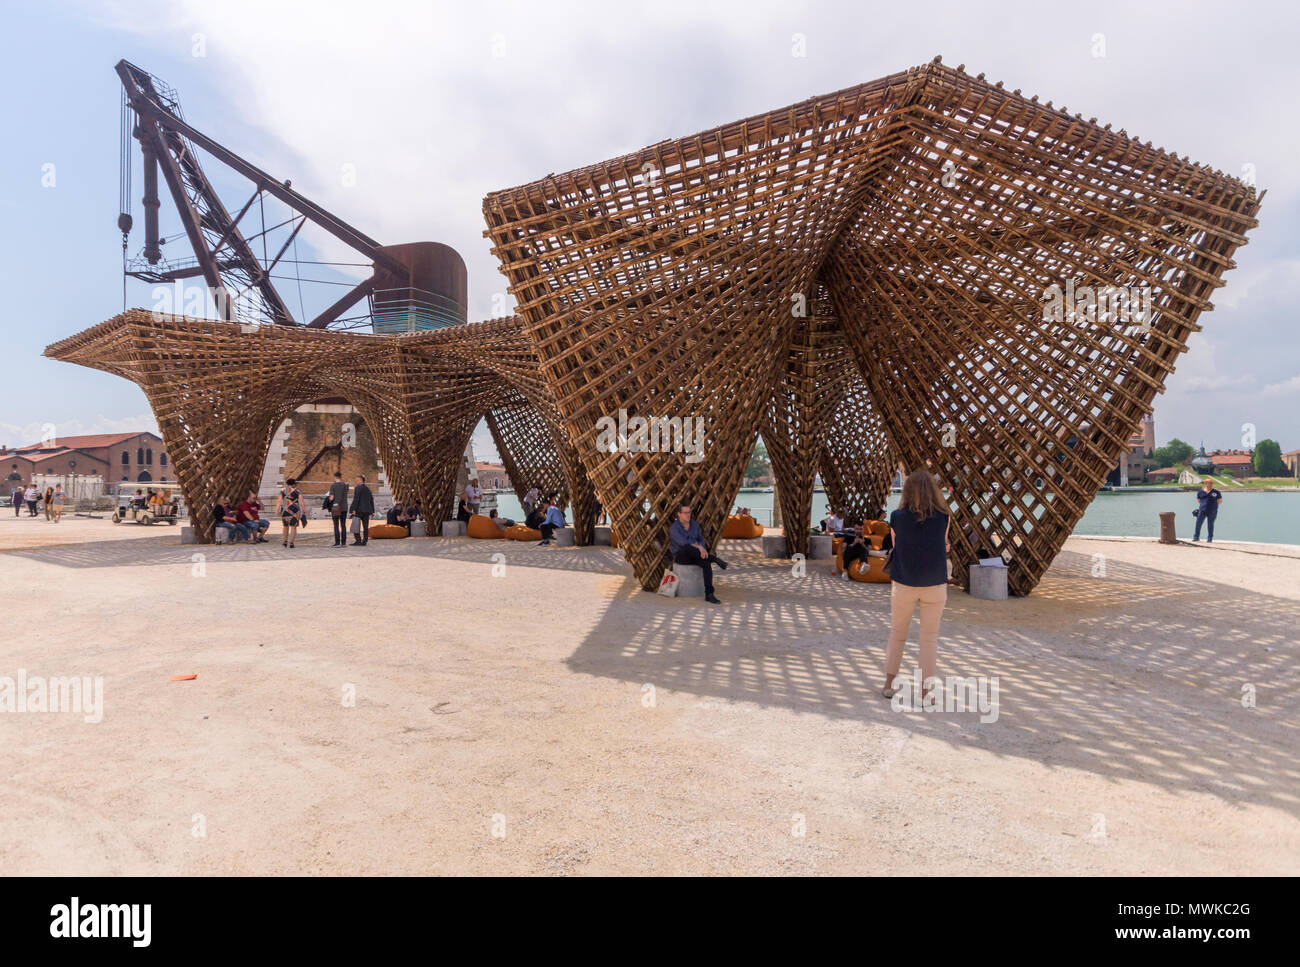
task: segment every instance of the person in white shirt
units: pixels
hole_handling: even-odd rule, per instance
[[[525,495],[522,503],[525,510],[525,515],[531,512],[536,506],[540,495],[537,487],[533,486]]]
[[[483,491],[478,485],[478,478],[473,478],[469,482],[465,490],[465,502],[471,514],[478,515]]]
[[[828,508],[828,512],[827,516],[823,522],[823,529],[824,533],[833,534],[838,534],[844,530],[844,522],[833,509]]]

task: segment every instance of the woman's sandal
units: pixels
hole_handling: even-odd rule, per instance
[[[891,686],[889,687],[882,688],[881,693],[884,698],[891,699],[898,691],[898,686]]]

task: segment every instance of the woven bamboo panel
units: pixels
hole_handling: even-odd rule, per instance
[[[805,316],[796,318],[784,364],[778,371],[775,388],[762,415],[761,434],[770,459],[782,513],[788,554],[808,554],[814,486],[821,453],[848,385],[861,383],[857,368],[846,347],[827,289],[819,285]]]
[[[577,545],[588,545],[594,541],[594,492],[576,457],[576,450],[568,444],[558,420],[548,417],[519,393],[487,413],[487,422],[506,471],[520,502],[533,486],[543,494],[555,493],[571,515]]]
[[[1047,104],[937,63],[489,196],[483,207],[490,238],[539,359],[541,375],[645,588],[656,586],[674,503],[691,500],[708,539],[714,542],[774,393],[783,400],[768,417],[772,433],[798,428],[783,475],[792,475],[815,432],[806,389],[788,381],[799,318],[791,309],[823,282],[886,436],[910,469],[929,466],[952,491],[954,565],[960,580],[981,546],[1007,557],[1012,590],[1026,594],[1041,577],[1158,392],[1256,217],[1259,201],[1253,187]],[[596,447],[598,422],[622,409],[633,415],[701,418],[707,429],[707,457],[691,465],[679,453],[603,452]],[[1050,285],[1152,286],[1155,321],[1140,333],[1110,320],[1042,321]]]
[[[879,412],[873,404],[867,387],[854,366],[852,381],[831,418],[831,427],[821,450],[818,461],[829,504],[848,521],[859,522],[876,519],[885,505],[894,473],[899,465],[899,459],[886,434]]]
[[[209,509],[217,500],[236,500],[258,485],[273,431],[299,404],[339,395],[351,401],[372,430],[394,495],[405,503],[418,498],[432,521],[451,516],[457,472],[470,434],[480,418],[518,400],[537,410],[523,395],[529,392],[552,415],[533,463],[540,468],[547,458],[555,462],[548,472],[567,481],[564,459],[553,451],[560,423],[538,378],[527,341],[511,319],[398,336],[375,336],[283,326],[254,326],[182,317],[156,317],[146,310],[133,310],[49,347],[45,355],[115,373],[138,383],[150,401],[201,542],[211,540],[213,526]],[[590,543],[591,488],[580,466],[567,471],[577,481],[574,507],[586,512],[585,542]]]

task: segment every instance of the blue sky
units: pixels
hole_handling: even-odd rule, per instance
[[[1294,298],[1300,287],[1299,19],[1295,3],[1104,3],[1054,10],[1041,3],[876,5],[855,3],[480,4],[178,3],[7,4],[0,51],[10,135],[0,156],[0,258],[10,314],[0,361],[0,444],[30,443],[48,421],[63,435],[153,426],[145,398],[126,380],[41,358],[43,347],[122,309],[120,234],[117,230],[119,87],[112,65],[125,57],[174,84],[190,122],[384,243],[431,239],[457,247],[469,265],[470,318],[487,318],[506,287],[481,231],[484,194],[929,61],[938,52],[946,59],[1236,175],[1251,164],[1266,197],[1259,227],[1244,248],[1156,408],[1157,437],[1238,447],[1244,422],[1289,450],[1300,446],[1300,344]],[[300,259],[354,257],[330,240],[304,234]],[[242,203],[237,181],[215,178],[229,208]],[[130,304],[150,305],[149,287],[132,282]],[[141,240],[138,176],[132,251]],[[802,35],[807,56],[793,57],[795,34]],[[286,282],[281,292],[297,307],[297,287]],[[41,183],[52,164],[54,187]],[[355,183],[339,177],[350,164]]]

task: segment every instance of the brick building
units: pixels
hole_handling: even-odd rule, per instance
[[[364,475],[380,507],[391,500],[374,436],[363,417],[347,402],[339,399],[327,399],[298,407],[277,429],[272,441],[259,490],[264,502],[271,506],[284,480],[291,476],[297,479],[300,490],[309,497],[322,496],[328,489],[335,471],[341,472],[351,488],[356,475]]]
[[[1213,465],[1212,469],[1213,473],[1241,478],[1254,476],[1253,459],[1253,451],[1247,450],[1215,450],[1207,454]]]
[[[486,490],[512,490],[512,485],[503,465],[489,462],[477,461],[475,465],[475,471],[478,477],[480,486]]]
[[[99,434],[64,437],[45,442],[12,448],[0,448],[0,471],[8,484],[18,481],[29,483],[33,474],[100,474],[107,485],[122,481],[147,483],[175,481],[169,474],[168,458],[161,437],[151,432],[129,432],[117,434]]]
[[[1300,477],[1300,450],[1293,450],[1282,454],[1282,459],[1291,476],[1296,477]]]
[[[1149,414],[1143,417],[1140,427],[1128,440],[1126,449],[1106,479],[1113,486],[1128,486],[1144,483],[1146,478],[1145,458],[1151,454],[1155,447],[1155,433],[1153,416]]]

